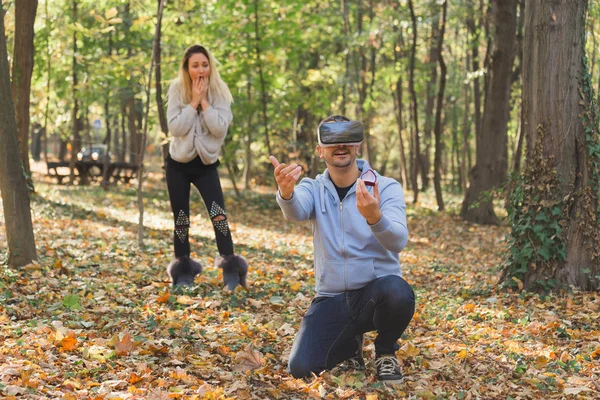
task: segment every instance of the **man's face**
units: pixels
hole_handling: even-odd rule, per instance
[[[320,158],[324,159],[328,167],[346,168],[356,161],[359,149],[359,145],[339,145],[337,146],[325,147],[317,146],[317,150],[319,154]]]

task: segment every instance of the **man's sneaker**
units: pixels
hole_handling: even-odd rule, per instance
[[[359,371],[365,370],[365,362],[363,358],[363,354],[364,336],[361,334],[356,336],[356,340],[358,346],[356,354],[352,357],[342,362],[338,367],[340,371],[358,370]]]
[[[403,378],[400,368],[400,363],[394,355],[381,355],[376,358],[375,363],[376,368],[377,372],[377,379],[381,381],[389,383],[393,383],[400,382]]]

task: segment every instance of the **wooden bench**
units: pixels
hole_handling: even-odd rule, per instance
[[[103,176],[104,164],[96,161],[77,161],[75,165],[75,174],[80,183],[85,182],[85,183],[92,182],[101,181]],[[137,177],[138,165],[123,162],[110,163],[108,172],[110,180],[116,183],[121,182],[128,183],[133,179]],[[55,178],[59,184],[63,184],[63,179],[70,177],[70,166],[68,161],[60,162],[47,162],[47,173],[51,178]]]
[[[129,163],[119,162],[111,163],[109,173],[115,183],[121,181],[128,184],[130,180],[137,177],[138,165]]]
[[[59,184],[62,184],[63,179],[69,177],[70,173],[69,162],[63,161],[56,162],[47,162],[47,173],[51,178],[55,178]]]

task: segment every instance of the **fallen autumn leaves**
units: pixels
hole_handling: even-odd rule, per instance
[[[504,247],[505,227],[483,227],[468,225],[455,217],[430,211],[426,204],[408,209],[411,241],[401,256],[405,278],[415,287],[418,309],[398,352],[406,378],[403,384],[389,389],[374,380],[371,360],[365,373],[328,372],[307,381],[292,379],[285,371],[293,336],[313,294],[310,225],[286,223],[276,208],[272,193],[245,192],[242,201],[227,193],[231,227],[238,250],[250,261],[249,289],[229,294],[222,292],[219,272],[212,267],[216,249],[210,224],[197,194],[192,197],[192,249],[206,268],[192,289],[172,290],[164,269],[171,255],[171,218],[164,186],[159,175],[149,181],[146,209],[147,221],[147,248],[137,249],[135,191],[129,187],[114,187],[109,194],[94,186],[86,188],[37,183],[32,207],[40,262],[17,271],[0,269],[0,394],[6,398],[185,399],[343,398],[506,399],[599,398],[600,295],[576,293],[559,297],[500,292],[494,286]],[[373,334],[366,337],[366,358],[374,359]]]

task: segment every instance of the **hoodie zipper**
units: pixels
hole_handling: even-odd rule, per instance
[[[345,288],[346,292],[348,290],[347,277],[347,264],[345,247],[344,234],[343,213],[343,200],[340,200],[340,222],[341,226],[342,248],[342,253],[344,260],[344,280]]]

